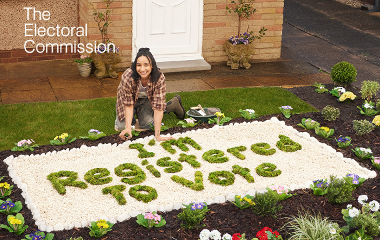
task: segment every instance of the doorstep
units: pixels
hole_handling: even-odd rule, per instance
[[[175,61],[161,62],[157,62],[157,65],[163,73],[176,72],[184,72],[197,71],[210,70],[212,66],[203,59],[199,59],[197,60],[193,60]]]

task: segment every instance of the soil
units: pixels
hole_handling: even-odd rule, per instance
[[[285,239],[290,236],[282,226],[287,222],[287,218],[298,213],[303,209],[308,209],[332,220],[337,222],[341,227],[345,225],[340,209],[346,208],[347,204],[351,204],[355,207],[360,208],[356,198],[360,195],[366,194],[370,201],[375,200],[380,201],[380,183],[379,170],[375,169],[369,160],[360,161],[351,150],[355,147],[368,147],[372,149],[374,156],[378,156],[380,151],[380,131],[377,129],[366,135],[362,136],[356,136],[352,126],[353,119],[372,121],[373,117],[368,117],[360,114],[357,106],[362,104],[363,100],[359,98],[360,95],[358,89],[346,88],[358,95],[358,99],[350,103],[338,103],[337,98],[328,93],[319,94],[314,91],[314,87],[298,87],[298,88],[287,89],[319,110],[328,105],[340,108],[340,116],[336,121],[326,122],[319,112],[314,112],[295,115],[288,119],[279,114],[260,117],[259,121],[264,121],[274,116],[300,131],[307,131],[318,140],[331,146],[341,153],[346,157],[354,159],[361,165],[378,173],[376,178],[366,180],[363,185],[353,192],[353,200],[343,204],[330,204],[326,197],[313,195],[310,189],[301,189],[290,192],[296,195],[280,203],[284,208],[275,217],[267,216],[261,217],[253,213],[251,209],[240,210],[231,203],[213,204],[209,206],[210,211],[206,214],[206,218],[203,222],[209,230],[217,229],[223,234],[246,233],[247,240],[256,237],[256,233],[266,226],[278,231]],[[149,240],[153,239],[164,240],[182,240],[199,239],[199,234],[202,229],[188,230],[180,228],[181,221],[177,216],[182,210],[174,210],[170,212],[159,212],[167,222],[165,226],[158,228],[148,229],[136,224],[136,217],[114,225],[111,231],[100,239],[130,239]],[[34,152],[13,152],[9,150],[0,152],[0,176],[5,176],[2,182],[13,183],[7,171],[7,165],[2,161],[10,155],[39,154],[50,151],[77,148],[82,145],[93,146],[102,143],[120,143],[124,142],[116,135],[110,135],[94,142],[87,140],[79,140],[64,146],[43,146],[36,148]],[[334,137],[343,136],[351,136],[353,146],[346,149],[339,149],[336,144],[335,139],[327,140],[317,135],[312,131],[306,130],[296,125],[303,119],[309,117],[319,122],[323,126],[335,129]],[[80,236],[84,239],[91,239],[88,228],[75,229],[56,232],[54,239],[63,239],[76,238]],[[26,223],[29,227],[26,232],[28,234],[37,229],[30,210],[24,207],[21,211],[25,218]],[[0,239],[21,239],[24,234],[17,236],[4,229],[0,229]],[[20,190],[15,186],[10,198],[14,201],[20,201],[26,206]],[[168,130],[169,133],[184,132],[190,130],[177,127]],[[203,124],[192,128],[212,128],[212,124]],[[144,131],[138,137],[153,135],[153,131]],[[6,215],[0,214],[0,223],[6,223]],[[237,118],[230,122],[243,122],[248,120]],[[326,85],[327,89],[332,89],[333,85]],[[379,236],[373,239],[380,239]]]

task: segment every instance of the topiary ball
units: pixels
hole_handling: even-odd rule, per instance
[[[334,65],[331,69],[331,75],[332,81],[340,85],[347,86],[351,84],[352,82],[356,81],[357,71],[355,67],[351,64],[347,62],[343,61]]]

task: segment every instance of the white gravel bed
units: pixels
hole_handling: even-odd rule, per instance
[[[121,221],[142,212],[155,210],[168,211],[180,208],[182,203],[189,203],[195,201],[205,201],[209,204],[231,200],[236,193],[243,194],[248,193],[253,194],[257,191],[262,191],[271,184],[288,186],[291,190],[308,187],[313,180],[327,178],[331,175],[344,176],[348,173],[354,173],[366,178],[376,176],[375,172],[359,166],[355,160],[345,158],[328,145],[319,142],[307,133],[301,133],[284,123],[273,118],[265,122],[259,122],[236,124],[221,127],[217,126],[211,129],[198,130],[180,134],[174,134],[175,138],[188,136],[201,146],[203,150],[196,150],[190,146],[187,154],[196,156],[201,165],[198,169],[193,168],[187,163],[183,161],[183,171],[176,173],[165,173],[164,168],[156,165],[156,161],[163,157],[169,157],[173,160],[178,160],[181,150],[174,146],[177,151],[174,155],[167,152],[157,141],[155,146],[147,145],[153,136],[131,142],[128,141],[118,146],[109,144],[92,147],[83,146],[79,149],[66,150],[39,155],[12,157],[5,159],[11,177],[22,191],[27,205],[31,210],[38,226],[43,231],[61,230],[87,226],[89,222],[104,219],[114,222]],[[92,185],[88,183],[88,189],[66,186],[66,195],[59,195],[47,178],[50,173],[64,170],[78,172],[78,181],[85,182],[84,177],[85,173],[94,168],[106,168],[111,172],[112,182],[104,185]],[[139,184],[153,187],[157,190],[158,198],[148,203],[139,202],[128,194],[129,189],[132,185],[121,182],[121,177],[115,176],[114,169],[118,166],[125,163],[132,163],[137,165],[145,172],[147,177],[145,181]],[[209,172],[226,170],[232,172],[232,166],[236,164],[250,169],[255,182],[249,183],[239,175],[235,175],[235,183],[225,187],[211,183],[208,179]],[[154,152],[155,156],[147,159],[161,174],[160,178],[155,177],[142,165],[136,149],[129,149],[129,144],[138,142],[144,144],[144,148],[150,152]],[[194,181],[194,171],[202,171],[203,175],[204,191],[195,191],[172,181],[169,177],[176,175]],[[302,145],[302,150],[294,152],[284,152],[276,147],[279,134],[283,134]],[[127,187],[123,193],[127,201],[127,205],[119,205],[111,194],[103,195],[101,190],[106,187],[121,184]],[[276,177],[260,177],[254,169],[260,164],[265,162],[274,163],[283,173]],[[202,159],[203,153],[211,149],[222,150],[229,159],[227,163],[210,163]],[[253,143],[268,142],[271,147],[276,149],[276,153],[270,156],[264,156],[254,153],[250,148]],[[246,160],[241,160],[227,152],[228,148],[240,146],[246,146],[248,150],[241,152],[246,156]]]

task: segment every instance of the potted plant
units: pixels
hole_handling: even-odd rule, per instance
[[[91,63],[93,60],[89,57],[85,55],[81,55],[80,58],[81,59],[76,59],[74,60],[77,64],[79,72],[82,77],[88,77],[90,75],[91,71]]]
[[[107,32],[108,28],[111,23],[111,17],[109,7],[114,0],[103,0],[106,6],[105,13],[97,11],[90,2],[90,5],[93,10],[94,19],[98,25],[99,30],[101,34],[102,39],[102,43],[97,46],[96,51],[91,53],[91,58],[93,59],[96,70],[94,74],[99,80],[106,77],[117,78],[118,76],[116,71],[118,67],[118,63],[122,61],[119,53],[119,49],[111,42],[107,36]]]
[[[246,69],[250,68],[249,60],[254,53],[254,48],[252,44],[251,44],[255,39],[259,39],[264,36],[267,29],[263,28],[259,31],[259,35],[255,36],[252,31],[248,32],[249,27],[248,25],[247,31],[242,34],[240,33],[241,25],[241,20],[244,18],[249,19],[257,10],[253,6],[253,2],[256,0],[232,0],[231,3],[235,5],[232,7],[225,7],[230,13],[232,12],[237,13],[239,18],[238,31],[238,35],[232,36],[224,43],[223,48],[227,54],[229,58],[227,62],[227,66],[231,66],[231,69],[239,69],[240,66],[245,67]]]

